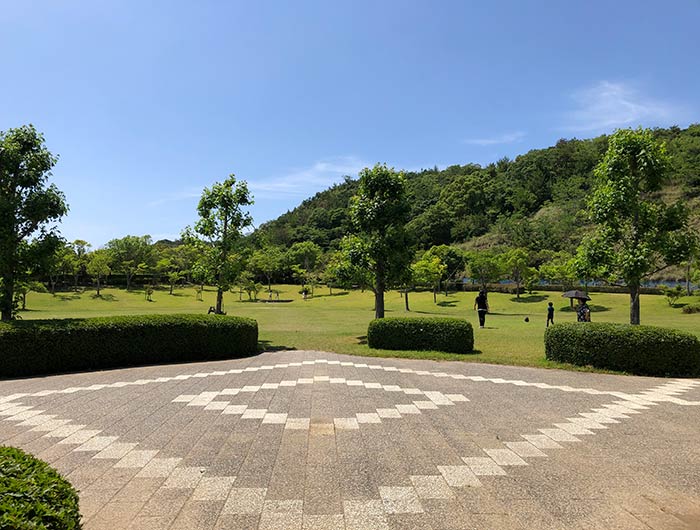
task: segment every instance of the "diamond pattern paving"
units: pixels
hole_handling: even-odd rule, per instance
[[[79,489],[85,528],[282,528],[693,528],[700,527],[700,454],[696,440],[700,434],[700,382],[696,380],[665,380],[466,364],[388,359],[367,363],[358,358],[318,352],[279,352],[248,359],[190,365],[161,366],[0,382],[0,443],[21,447],[54,465]]]

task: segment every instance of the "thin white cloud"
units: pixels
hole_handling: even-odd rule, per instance
[[[633,86],[628,83],[607,81],[603,80],[592,86],[575,92],[571,96],[577,108],[567,114],[567,123],[565,130],[586,132],[611,130],[615,128],[634,126],[670,125],[680,113],[679,109],[673,104],[646,96]]]
[[[521,131],[516,131],[514,132],[506,133],[499,136],[486,138],[464,139],[463,143],[471,145],[486,146],[505,144],[516,143],[523,139],[527,135]]]
[[[354,157],[339,157],[318,161],[306,168],[296,169],[282,175],[265,179],[251,179],[248,183],[249,188],[255,198],[268,198],[296,196],[301,197],[309,197],[316,192],[331,186],[339,182],[346,176],[355,177],[365,167],[371,165]]]
[[[155,207],[172,202],[176,202],[201,197],[202,189],[196,190],[193,188],[188,189],[177,192],[167,194],[162,197],[152,201],[147,204],[148,207]]]

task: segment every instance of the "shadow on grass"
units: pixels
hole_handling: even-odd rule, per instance
[[[259,301],[263,303],[289,303],[295,301],[292,299],[260,299]]]
[[[603,312],[610,311],[610,307],[600,305],[592,304],[588,304],[589,309],[592,313],[599,312]],[[574,307],[566,306],[559,308],[558,311],[566,313],[576,313],[576,304]]]
[[[80,295],[76,293],[71,293],[73,294],[60,294],[56,295],[56,298],[60,301],[66,301],[77,300],[82,299]]]
[[[333,297],[344,296],[345,296],[349,294],[349,292],[347,291],[338,291],[340,292],[335,292],[331,294],[330,293],[326,294],[314,294],[311,298]]]
[[[94,299],[100,299],[107,302],[114,302],[119,300],[112,294],[110,293],[107,294],[99,294],[101,295],[94,294],[90,296]]]
[[[367,343],[367,336],[365,335],[363,336],[356,337],[357,341],[358,339],[358,344],[362,345],[366,345]]]
[[[272,345],[271,341],[263,340],[258,340],[258,348],[259,352],[282,351],[292,351],[297,349],[295,347],[279,345]]]
[[[443,301],[437,302],[436,306],[445,307],[455,307],[458,301],[454,300],[446,300],[448,301]]]
[[[527,296],[522,296],[518,299],[517,297],[511,297],[510,300],[516,303],[536,303],[544,301],[549,297],[546,295],[529,295]]]

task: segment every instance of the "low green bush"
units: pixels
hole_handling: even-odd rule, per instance
[[[453,318],[388,318],[371,320],[368,329],[367,340],[370,348],[394,350],[431,350],[455,353],[469,353],[473,351],[474,341],[473,329],[471,324],[465,320]]]
[[[35,321],[18,321],[0,325],[0,377],[10,377],[161,363],[226,359],[251,355],[257,353],[258,329],[256,320],[239,317],[183,314],[179,315],[147,315]]]
[[[0,447],[0,528],[18,530],[42,529],[51,530],[68,530],[81,529],[78,494],[70,483],[46,463],[16,448],[10,447]]]
[[[547,359],[571,364],[623,371],[641,375],[674,376],[692,376],[700,374],[700,342],[696,336],[690,333],[673,329],[649,326],[607,323],[564,323],[549,327],[545,334],[545,354]]]
[[[682,308],[682,312],[686,314],[700,313],[700,304],[689,304],[687,305],[686,305]]]

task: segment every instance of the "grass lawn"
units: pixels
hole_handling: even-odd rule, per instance
[[[575,322],[575,313],[569,310],[569,301],[556,292],[544,292],[521,296],[520,302],[514,296],[498,293],[488,294],[492,313],[487,316],[486,329],[480,329],[473,305],[476,293],[439,294],[435,305],[432,292],[409,293],[410,313],[405,311],[403,297],[394,291],[385,294],[387,317],[406,316],[445,316],[466,318],[475,326],[475,354],[467,356],[432,352],[370,350],[365,343],[367,326],[373,315],[373,293],[335,291],[331,297],[327,288],[316,289],[315,295],[304,302],[297,286],[282,285],[273,287],[280,291],[279,302],[260,302],[239,301],[239,293],[225,293],[224,304],[228,314],[254,318],[258,321],[262,346],[266,349],[310,349],[358,355],[442,359],[544,367],[565,367],[544,359],[543,336],[545,329],[547,303],[552,300],[556,309],[555,322]],[[165,313],[205,313],[215,302],[215,290],[205,289],[203,301],[197,301],[194,288],[179,288],[170,296],[167,290],[156,290],[152,303],[145,300],[143,291],[127,291],[120,289],[102,289],[102,298],[96,298],[94,290],[77,293],[66,292],[53,295],[30,292],[27,298],[27,311],[20,312],[23,319],[73,318],[130,314]],[[700,337],[700,314],[683,314],[680,308],[671,308],[663,296],[642,295],[641,318],[643,324],[672,327],[692,332]],[[591,304],[593,322],[629,322],[629,296],[622,294],[592,294]],[[700,302],[699,296],[679,300],[678,304]]]

